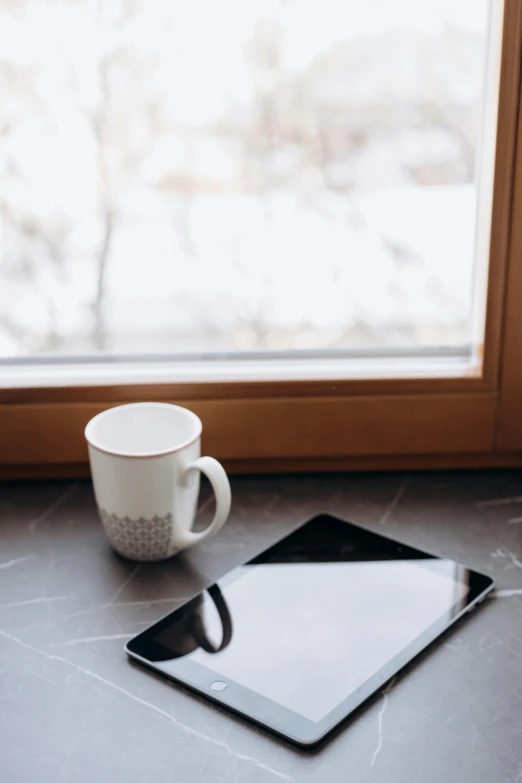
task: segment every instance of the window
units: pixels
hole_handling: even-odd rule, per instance
[[[452,453],[464,462],[497,459],[508,389],[517,385],[505,348],[519,345],[510,314],[516,307],[516,232],[517,178],[514,174],[519,96],[521,13],[516,0],[320,0],[195,0],[191,3],[130,0],[20,2],[0,5],[2,117],[0,123],[0,351],[3,377],[0,418],[4,422],[5,464],[65,466],[86,463],[81,431],[90,414],[108,404],[153,397],[185,403],[201,414],[216,454],[244,468],[264,461],[335,460],[351,460],[428,459]],[[53,426],[69,442],[57,444]],[[517,435],[508,449],[522,451]]]
[[[308,349],[460,347],[470,345],[479,140],[485,99],[483,87],[488,56],[488,0],[378,0],[374,2],[239,0],[140,3],[132,0],[110,3],[55,1],[36,5],[23,1],[2,10],[3,81],[2,320],[2,354],[168,353]]]

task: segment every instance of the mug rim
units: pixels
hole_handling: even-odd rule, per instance
[[[85,428],[84,435],[88,445],[96,450],[109,455],[123,458],[138,459],[157,458],[178,452],[197,441],[201,437],[202,429],[202,423],[199,417],[192,411],[184,407],[169,403],[151,402],[138,402],[114,406],[99,413],[90,419]],[[175,409],[182,412],[194,421],[196,428],[196,434],[183,442],[173,447],[156,451],[139,452],[121,451],[110,449],[100,445],[92,435],[92,431],[94,424],[103,418],[111,415],[114,411],[122,409],[137,408],[162,408]]]

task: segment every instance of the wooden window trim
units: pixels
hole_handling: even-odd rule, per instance
[[[522,7],[520,0],[505,0],[502,39],[501,67],[485,335],[482,372],[461,377],[360,379],[332,381],[287,381],[162,384],[124,384],[77,387],[0,389],[0,478],[88,476],[87,454],[82,431],[90,417],[107,407],[131,401],[155,399],[182,404],[194,410],[204,421],[204,450],[223,460],[232,472],[250,471],[390,469],[476,467],[522,465],[522,127],[518,117],[521,98]]]

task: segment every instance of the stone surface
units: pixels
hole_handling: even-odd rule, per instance
[[[246,781],[334,781],[400,783],[404,781],[472,781],[478,783],[522,782],[522,473],[510,471],[465,473],[243,477],[233,478],[233,510],[229,523],[218,536],[166,563],[135,565],[120,558],[109,549],[96,514],[89,482],[5,484],[0,487],[0,748],[1,780],[10,783],[37,781],[90,783],[97,779],[114,783],[184,783]],[[326,510],[492,574],[500,592],[450,632],[337,730],[330,740],[314,750],[301,750],[126,660],[124,641],[304,520]],[[212,502],[206,487],[202,499],[202,522],[212,513]]]

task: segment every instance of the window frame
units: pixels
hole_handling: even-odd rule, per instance
[[[427,378],[388,377],[333,380],[187,382],[171,383],[132,383],[0,389],[0,478],[65,477],[89,475],[83,431],[88,419],[105,408],[127,402],[151,399],[176,403],[191,408],[201,417],[204,427],[203,450],[222,460],[231,472],[272,471],[494,467],[522,465],[522,416],[517,413],[522,401],[522,269],[522,126],[519,120],[521,102],[522,4],[519,0],[504,0],[499,94],[485,332],[482,367],[479,373]]]

